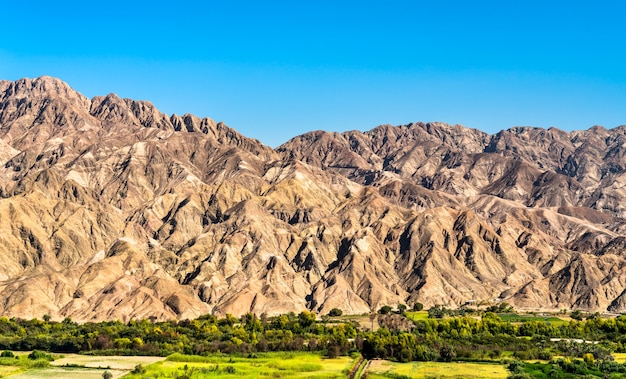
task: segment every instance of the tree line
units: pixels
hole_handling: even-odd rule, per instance
[[[77,323],[68,318],[62,321],[52,321],[48,318],[38,319],[0,318],[0,350],[36,350],[63,353],[134,355],[206,354],[213,353],[249,353],[271,351],[317,351],[330,356],[359,352],[367,358],[385,358],[399,361],[474,360],[499,358],[507,351],[520,360],[533,359],[550,359],[556,355],[582,358],[586,354],[591,354],[596,361],[607,359],[612,352],[626,352],[626,316],[607,318],[594,317],[583,321],[575,320],[557,323],[538,320],[510,323],[491,311],[478,315],[461,315],[412,321],[396,313],[378,315],[380,328],[372,331],[347,318],[321,319],[313,312],[304,311],[298,314],[290,313],[272,317],[259,316],[249,313],[241,317],[205,315],[193,320],[175,320],[163,322],[153,322],[149,320],[114,321]],[[579,343],[576,339],[591,341],[595,343]]]

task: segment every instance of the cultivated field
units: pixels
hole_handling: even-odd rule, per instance
[[[504,321],[515,323],[519,323],[531,321],[541,321],[555,325],[562,325],[568,322],[561,318],[551,315],[546,315],[544,316],[540,315],[528,314],[506,313],[499,313],[498,316]]]
[[[503,364],[453,362],[449,363],[441,362],[421,362],[399,363],[382,360],[372,360],[367,368],[368,379],[380,379],[392,377],[395,375],[401,375],[413,378],[417,378],[474,379],[506,378],[509,373]]]
[[[147,365],[166,359],[162,357],[128,356],[90,356],[74,354],[67,354],[53,361],[49,362],[42,360],[33,361],[25,357],[29,352],[14,352],[20,359],[10,358],[0,358],[0,377],[6,378],[17,379],[57,378],[96,379],[101,379],[104,372],[109,371],[113,378],[118,378],[123,376],[139,364],[143,365]],[[58,357],[55,353],[53,356]]]
[[[422,320],[423,321],[428,320],[428,312],[426,311],[408,311],[404,313],[406,317],[413,321],[418,321]]]
[[[98,368],[124,370],[132,370],[137,364],[148,365],[165,359],[164,357],[144,356],[96,356],[72,354],[65,354],[64,357],[51,362],[50,365],[55,366],[67,366],[71,365],[80,366],[88,368]]]
[[[612,353],[611,355],[613,356],[615,361],[622,364],[626,363],[626,353]]]
[[[185,376],[191,379],[204,378],[221,378],[225,377],[242,378],[315,378],[323,379],[344,378],[355,360],[349,357],[342,357],[331,359],[324,358],[318,354],[308,353],[256,353],[249,356],[210,355],[206,357],[175,354],[169,357],[165,361],[159,362],[146,366],[146,372],[142,374],[129,374],[124,378],[133,379],[139,379],[145,377],[173,378]]]
[[[22,369],[20,367],[12,366],[0,366],[0,377],[5,377],[10,375],[19,373]]]
[[[53,378],[76,379],[102,379],[102,375],[106,370],[102,369],[69,368],[53,367],[47,367],[49,368],[34,369],[15,375],[8,377],[11,379],[36,379]],[[123,370],[108,370],[112,374],[112,378],[119,378],[129,371]]]

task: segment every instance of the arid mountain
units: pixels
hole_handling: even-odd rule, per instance
[[[0,314],[21,317],[70,317],[76,320],[128,319],[153,316],[160,319],[191,318],[207,312],[241,314],[249,311],[270,314],[308,309],[325,314],[335,306],[349,313],[363,313],[387,304],[459,305],[471,301],[502,299],[522,308],[577,308],[616,311],[626,310],[626,189],[626,127],[607,130],[600,127],[569,133],[555,129],[513,128],[491,136],[477,130],[437,123],[379,127],[367,132],[313,132],[297,137],[274,150],[208,118],[162,114],[150,102],[122,99],[113,94],[89,100],[58,79],[44,77],[0,82],[0,296]]]

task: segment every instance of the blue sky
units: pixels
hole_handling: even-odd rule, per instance
[[[319,129],[331,131],[367,130],[384,123],[397,125],[418,121],[441,121],[480,129],[490,133],[518,125],[578,130],[600,125],[610,128],[626,123],[626,6],[615,1],[575,2],[439,1],[266,1],[145,2],[121,1],[85,2],[12,2],[2,5],[3,31],[0,40],[0,79],[13,80],[44,75],[57,76],[88,97],[114,92],[120,96],[151,101],[164,113],[191,113],[222,121],[244,134],[274,147],[301,133]]]

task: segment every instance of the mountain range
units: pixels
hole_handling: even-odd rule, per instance
[[[185,319],[208,313],[240,315],[247,312],[270,315],[307,309],[323,314],[336,307],[347,313],[368,313],[384,305],[411,304],[458,306],[469,303],[505,301],[518,308],[554,310],[567,309],[618,312],[626,310],[626,125],[608,130],[597,125],[585,131],[516,127],[492,135],[458,125],[418,122],[400,126],[382,125],[366,132],[352,131],[343,133],[315,131],[295,137],[274,150],[219,122],[187,114],[167,116],[148,102],[121,98],[113,94],[88,99],[55,77],[0,81],[0,297],[0,314],[12,317],[68,317],[81,321],[142,318]]]

